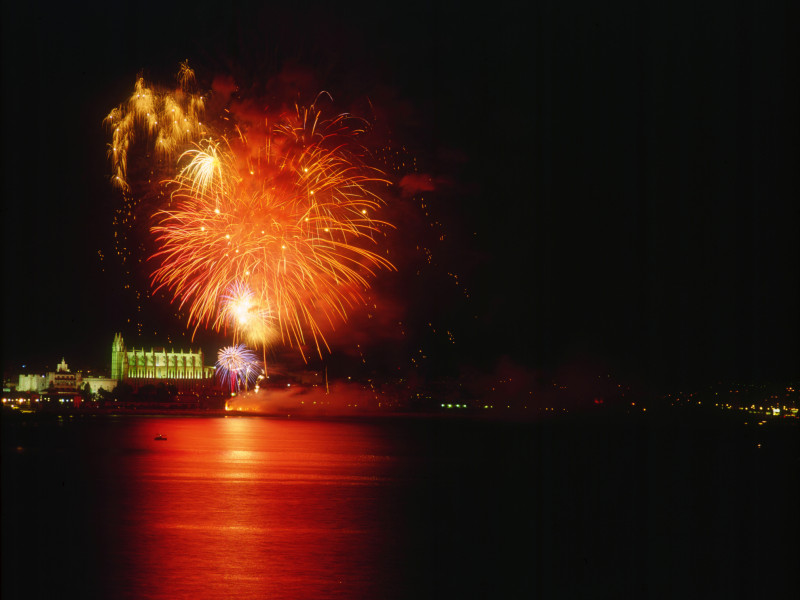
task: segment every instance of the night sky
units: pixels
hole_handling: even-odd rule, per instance
[[[362,356],[385,374],[415,368],[408,358],[422,349],[424,375],[456,374],[466,369],[490,372],[507,363],[524,370],[554,372],[570,364],[659,388],[709,383],[720,380],[783,381],[800,376],[800,91],[796,8],[776,3],[670,2],[660,8],[644,3],[491,2],[479,7],[459,2],[303,4],[302,8],[203,0],[177,7],[151,2],[110,3],[98,8],[4,2],[2,42],[3,78],[3,371],[52,369],[62,357],[74,368],[105,369],[114,332],[122,330],[130,344],[162,345],[168,330],[176,348],[200,345],[213,354],[225,338],[201,332],[191,344],[181,322],[166,322],[157,301],[144,310],[145,330],[140,340],[126,321],[133,311],[122,281],[98,252],[108,255],[117,193],[110,187],[103,117],[127,97],[140,70],[152,81],[170,84],[179,63],[187,58],[200,77],[226,71],[239,79],[268,80],[282,74],[308,73],[315,87],[329,91],[345,110],[372,101],[384,139],[417,164],[416,178],[394,186],[389,211],[400,227],[393,238],[400,272],[380,275],[373,288],[386,313],[374,321],[357,314],[333,336],[334,362]]]

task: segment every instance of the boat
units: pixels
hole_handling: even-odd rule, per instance
[[[161,434],[159,434],[153,438],[157,441],[166,441],[167,439],[167,437]]]

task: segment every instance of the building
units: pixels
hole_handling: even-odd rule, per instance
[[[39,393],[48,390],[59,392],[73,392],[82,385],[81,371],[75,373],[71,372],[63,357],[61,363],[57,365],[56,371],[49,372],[45,375],[35,374],[20,374],[18,377],[17,391]]]
[[[52,382],[55,389],[57,379],[59,388],[63,390],[67,388],[72,374],[60,372],[50,372],[46,375],[32,374],[20,374],[18,378],[18,383],[15,391],[24,392],[40,393],[47,390]],[[74,375],[74,388],[70,388],[70,391],[75,389],[82,390],[86,384],[89,384],[91,393],[96,394],[102,389],[110,392],[117,386],[117,380],[106,377],[88,377],[82,376],[82,371],[77,371]],[[62,365],[58,365],[60,369],[68,370],[67,365],[62,361]]]
[[[48,373],[47,378],[47,385],[46,389],[40,390],[40,399],[43,404],[51,406],[56,405],[70,405],[76,407],[80,406],[81,401],[81,397],[78,391],[80,377],[80,373],[74,373],[70,371],[63,357],[61,362],[57,367],[55,372]]]
[[[18,378],[18,384],[15,391],[22,392],[40,392],[47,389],[49,379],[47,375],[27,374],[20,374]]]
[[[113,391],[117,384],[117,380],[115,379],[104,377],[81,377],[79,383],[79,388],[82,389],[87,384],[89,384],[91,394],[97,394],[101,389],[109,392]]]
[[[52,377],[51,381],[53,385],[53,389],[57,392],[73,392],[77,389],[78,385],[76,374],[71,372],[62,356],[62,361],[57,367],[56,372],[50,374]]]
[[[116,333],[113,341],[111,353],[111,378],[120,382],[124,381],[135,388],[150,384],[164,383],[175,386],[179,390],[187,390],[207,387],[214,384],[215,366],[205,366],[202,350],[185,352],[172,350],[168,351],[164,348],[152,348],[148,351],[127,348],[121,333]]]

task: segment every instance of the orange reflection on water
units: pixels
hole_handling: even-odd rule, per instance
[[[118,575],[124,579],[110,584],[133,598],[321,598],[385,597],[397,572],[386,566],[396,561],[384,539],[396,521],[391,511],[391,458],[383,453],[385,444],[369,426],[354,424],[231,418],[186,418],[136,419],[125,429],[130,451],[120,460],[119,482],[126,492],[116,513],[116,538],[109,541],[115,560],[129,566]],[[159,431],[169,438],[166,442],[153,440]]]

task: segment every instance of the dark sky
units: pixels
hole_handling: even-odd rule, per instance
[[[102,269],[97,252],[108,248],[115,194],[108,183],[103,116],[125,98],[142,68],[153,80],[167,82],[185,58],[200,72],[232,71],[261,78],[297,66],[312,70],[323,88],[348,101],[371,98],[394,144],[405,149],[436,189],[425,194],[429,220],[440,222],[447,241],[433,245],[433,265],[376,283],[376,293],[391,294],[407,328],[405,343],[388,352],[393,334],[369,329],[356,314],[351,338],[363,340],[377,363],[409,365],[407,355],[420,345],[434,374],[472,367],[489,371],[505,360],[530,369],[554,369],[570,363],[586,364],[654,385],[685,385],[728,379],[759,381],[800,377],[800,212],[798,208],[800,143],[797,13],[788,3],[728,2],[615,3],[495,2],[479,7],[459,2],[303,4],[303,8],[271,7],[268,3],[200,2],[179,7],[147,2],[112,3],[94,9],[4,2],[3,41],[3,370],[14,372],[22,362],[51,367],[63,357],[78,368],[104,368],[115,330],[135,342],[121,280]],[[407,239],[430,239],[426,223],[402,232]],[[345,326],[336,337],[343,355],[352,355]],[[217,340],[200,336],[209,353]]]

